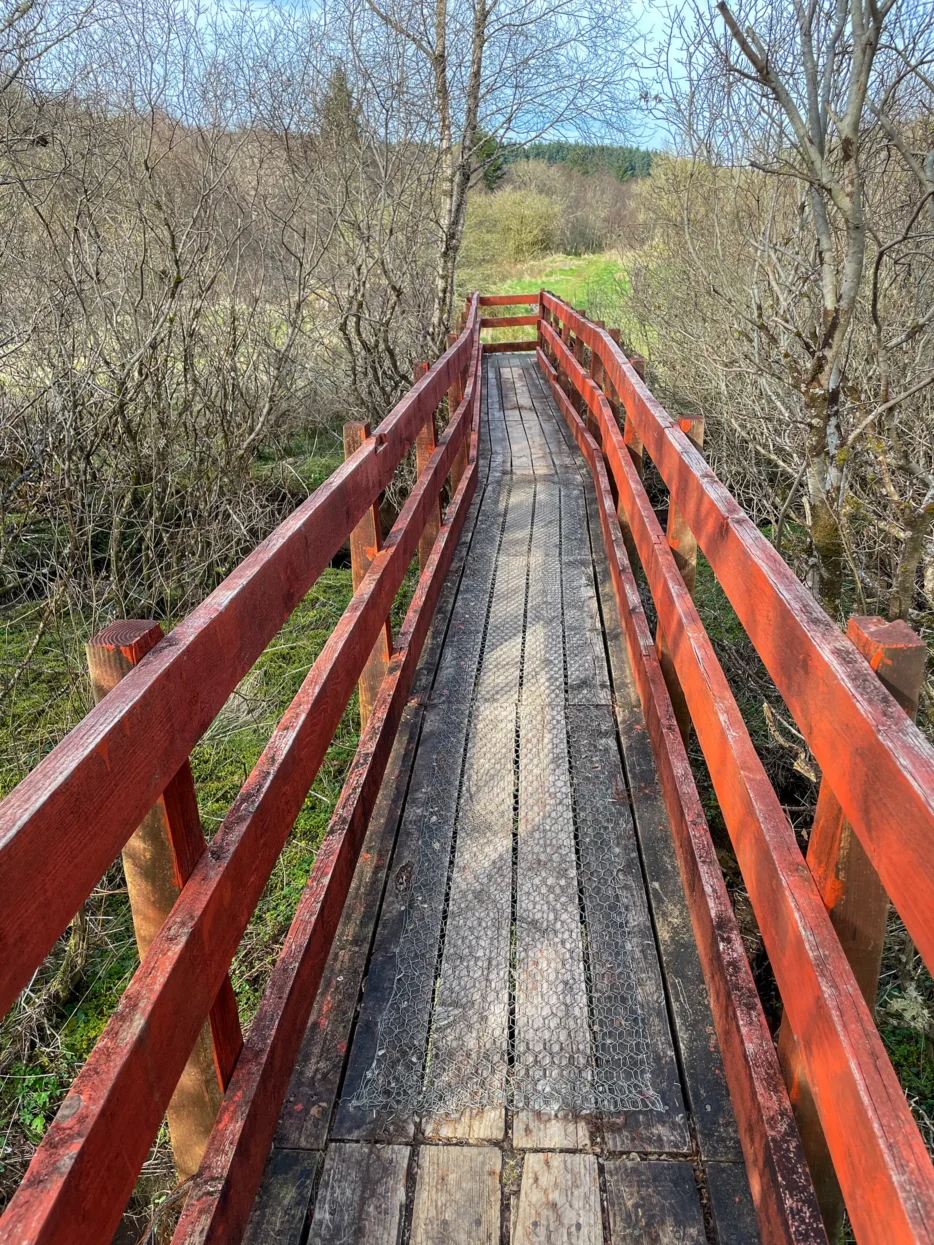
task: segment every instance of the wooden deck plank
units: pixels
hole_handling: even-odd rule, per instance
[[[427,1083],[429,1100],[438,1104],[423,1125],[426,1136],[481,1140],[500,1140],[504,1137],[509,1009],[509,974],[514,775],[515,705],[480,701],[475,708],[468,745],[458,817],[456,865],[452,879],[442,964],[433,1016]]]
[[[450,846],[467,724],[467,706],[455,704],[428,705],[411,785],[394,857],[333,1134],[343,1140],[379,1140],[407,1142],[414,1136],[417,1087],[424,1060],[434,984],[432,948],[436,947],[441,923]],[[406,994],[401,995],[396,984],[404,965]],[[420,903],[410,903],[415,894]]]
[[[316,1171],[320,1161],[320,1154],[307,1151],[278,1149],[271,1152],[243,1240],[243,1245],[300,1245],[305,1226]]]
[[[708,1191],[711,1212],[716,1226],[719,1245],[759,1245],[761,1238],[745,1165],[741,1163],[708,1162],[704,1166],[704,1175]]]
[[[500,1191],[501,1155],[499,1150],[491,1147],[424,1146],[420,1148],[410,1241],[410,1245],[500,1245]]]
[[[589,1130],[580,1115],[592,1108],[593,1087],[588,1010],[585,982],[564,707],[553,703],[533,702],[520,707],[519,800],[516,918],[516,1020],[514,1145],[518,1148],[585,1147]]]
[[[405,1146],[342,1143],[333,1145],[328,1149],[307,1245],[393,1245],[397,1245],[401,1237],[406,1195],[406,1181],[410,1150]]]
[[[417,1079],[425,1062],[435,983],[436,950],[441,934],[448,866],[471,711],[469,699],[477,676],[483,701],[516,701],[521,653],[521,624],[533,496],[531,485],[510,488],[498,556],[491,562],[489,544],[483,543],[476,559],[469,558],[450,626],[459,627],[462,595],[474,622],[485,592],[491,601],[488,627],[456,632],[448,647],[465,645],[466,660],[442,662],[429,704],[377,938],[334,1134],[343,1139],[409,1141],[415,1133],[415,1090],[406,1109],[395,1086]],[[502,495],[492,483],[487,495],[502,501]]]
[[[620,1096],[620,1082],[631,1082],[630,1099],[643,1099],[644,1105],[602,1114],[604,1144],[612,1150],[678,1153],[690,1153],[690,1141],[659,966],[647,906],[629,802],[622,771],[612,710],[608,707],[569,706],[567,713],[573,790],[579,845],[581,881],[586,918],[595,1044],[595,1092],[598,1106]]]
[[[525,1156],[516,1220],[512,1235],[513,1245],[603,1245],[603,1228],[597,1159],[591,1154],[530,1153]]]
[[[604,1164],[610,1227],[610,1245],[631,1245],[635,1242],[645,1245],[706,1245],[706,1235],[693,1170],[688,1163],[657,1161],[639,1162],[612,1160]]]
[[[343,916],[306,1031],[283,1106],[274,1142],[275,1146],[290,1149],[322,1149],[345,1063],[347,1043],[357,1004],[361,979],[365,968],[389,862],[395,841],[408,777],[414,758],[422,712],[420,707],[409,705],[404,712],[392,757],[364,843]]]

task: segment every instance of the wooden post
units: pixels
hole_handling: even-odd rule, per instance
[[[419,540],[418,553],[420,574],[424,571],[430,557],[433,546],[441,526],[440,497],[433,502]],[[423,473],[436,446],[435,415],[433,411],[416,436],[416,470],[419,477]],[[429,364],[419,362],[414,369],[414,380],[416,384],[429,370]]]
[[[666,536],[675,558],[675,562],[690,593],[694,595],[696,576],[697,542],[686,520],[673,501],[669,500]],[[666,642],[659,625],[656,635],[656,644],[659,660],[682,737],[687,742],[691,725],[690,713]],[[700,418],[695,420],[681,419],[678,424],[698,449],[702,448],[704,433],[704,419]]]
[[[807,862],[867,1005],[874,1011],[890,901],[864,848],[844,815],[828,782],[823,778],[808,845]],[[779,1032],[778,1051],[828,1238],[836,1242],[843,1222],[844,1203],[814,1101],[803,1071],[799,1047],[789,1025],[783,1022]],[[847,634],[878,675],[881,681],[909,716],[916,717],[927,652],[925,642],[903,621],[888,622],[878,617],[850,617]]]
[[[631,420],[627,414],[624,424],[624,442],[627,446],[640,477],[644,475],[643,444],[641,438],[634,428]],[[639,355],[628,359],[640,379],[645,380],[646,370],[646,360]],[[613,330],[615,341],[619,342],[620,330]]]
[[[543,340],[542,325],[543,321],[550,323],[550,315],[545,306],[545,289],[539,289],[538,322],[536,326],[537,344],[540,349],[545,350],[545,344]]]
[[[361,725],[361,733],[365,728],[387,670],[392,650],[391,624],[388,617],[368,658],[358,684]],[[364,578],[371,563],[382,546],[381,520],[378,500],[361,519],[351,533],[350,546],[353,591],[357,589]],[[369,423],[362,421],[351,421],[344,424],[343,435],[345,459],[349,458],[370,436]]]
[[[570,350],[572,350],[571,341],[571,330],[568,320],[564,320],[561,324],[561,336],[563,344]],[[563,386],[564,391],[570,399],[572,395],[572,386],[567,372],[563,371],[559,373]]]
[[[167,917],[206,846],[200,821],[191,769],[187,760],[126,844],[122,856],[139,955],[142,960]],[[179,1180],[186,1180],[198,1170],[221,1100],[243,1045],[235,997],[228,976],[221,988],[178,1083],[166,1113]],[[88,642],[86,652],[95,703],[100,702],[164,636],[159,624],[151,620],[121,620],[110,624]]]
[[[596,351],[592,351],[591,358],[591,373],[595,382],[601,390],[605,392],[606,386],[606,375],[602,361]],[[601,320],[593,322],[596,327],[601,330],[605,328],[605,322]]]
[[[605,388],[605,376],[602,363],[596,351],[590,350],[590,371],[591,377],[602,392]],[[598,421],[587,405],[587,427],[591,434],[598,444],[602,444],[602,440]],[[601,329],[605,327],[605,321],[593,321],[594,325]]]
[[[458,448],[451,466],[450,477],[450,493],[452,497],[456,492],[468,463],[469,441],[469,431]],[[448,423],[452,421],[463,397],[465,388],[462,371],[455,378],[448,391]],[[457,339],[457,334],[449,334],[448,341],[450,347]]]

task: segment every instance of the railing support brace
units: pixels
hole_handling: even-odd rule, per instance
[[[191,769],[186,761],[124,847],[122,856],[139,955],[142,961],[205,848]],[[181,1077],[166,1113],[179,1180],[187,1179],[197,1171],[225,1089],[243,1045],[236,1002],[228,976],[222,986]],[[126,620],[112,623],[87,643],[86,653],[95,702],[100,702],[164,636],[159,623],[148,620]]]
[[[365,728],[387,670],[392,650],[391,624],[388,618],[373,648],[358,683],[361,733]],[[353,591],[357,589],[364,578],[371,563],[382,546],[382,531],[378,500],[361,519],[350,535],[350,548]],[[343,435],[345,459],[349,458],[370,436],[370,425],[363,421],[351,421],[344,424]]]
[[[875,1009],[890,900],[857,835],[843,815],[840,804],[825,778],[820,787],[817,807],[808,845],[807,861],[858,984],[871,1011]],[[904,621],[887,622],[877,617],[850,617],[847,634],[878,675],[884,686],[913,719],[917,712],[927,652],[925,643]],[[805,1078],[797,1043],[788,1023],[781,1024],[778,1051],[829,1241],[836,1241],[843,1223],[844,1204],[811,1091]]]

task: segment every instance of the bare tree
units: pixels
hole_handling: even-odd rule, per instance
[[[732,323],[721,361],[722,371],[748,375],[768,408],[771,433],[747,430],[789,487],[803,481],[802,503],[815,557],[815,588],[829,609],[838,610],[848,570],[858,591],[881,597],[878,560],[868,556],[868,527],[893,537],[899,548],[888,571],[888,613],[903,618],[912,606],[934,511],[930,434],[931,327],[934,322],[934,114],[931,75],[934,22],[929,10],[911,3],[792,0],[784,5],[686,6],[671,13],[670,67],[663,106],[689,161],[678,171],[681,229],[693,266]]]
[[[427,5],[412,0],[347,0],[348,40],[361,73],[379,94],[398,99],[398,112],[410,128],[420,130],[438,159],[437,192],[431,204],[436,232],[433,306],[430,331],[433,342],[439,345],[452,317],[455,271],[464,231],[468,190],[483,173],[485,151],[507,142],[533,141],[552,129],[605,130],[622,126],[632,26],[625,7],[607,0],[439,0]]]

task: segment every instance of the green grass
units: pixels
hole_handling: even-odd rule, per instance
[[[480,269],[462,271],[460,278],[463,294],[478,288],[482,294],[531,294],[544,288],[579,309],[585,310],[591,318],[604,321],[608,326],[620,328],[624,340],[641,352],[646,350],[643,328],[629,313],[630,278],[629,272],[632,256],[614,251],[580,256],[556,254],[518,264],[510,264],[489,258]],[[525,328],[488,331],[491,341],[516,340],[530,337],[532,330]]]
[[[481,290],[484,294],[537,293],[539,289],[545,288],[575,306],[581,306],[596,294],[629,290],[629,280],[623,261],[616,253],[579,256],[553,255],[513,267]]]

